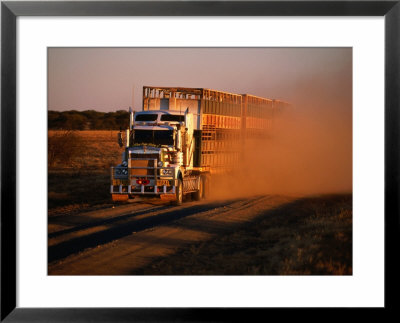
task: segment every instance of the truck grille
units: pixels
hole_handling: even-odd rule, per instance
[[[144,153],[144,154],[131,153],[129,157],[132,159],[157,159],[157,163],[159,159],[159,154],[148,154]]]
[[[154,169],[149,169],[145,169],[145,167],[152,167],[152,168],[156,165],[154,165],[154,160],[151,160],[131,159],[131,168],[136,167],[144,167],[143,169],[131,169],[131,175],[143,176],[150,175],[154,175]]]

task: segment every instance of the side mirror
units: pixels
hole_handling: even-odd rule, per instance
[[[122,132],[119,132],[118,135],[118,143],[121,148],[123,145]]]

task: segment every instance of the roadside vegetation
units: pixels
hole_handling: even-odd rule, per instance
[[[58,131],[48,130],[48,203],[49,215],[77,211],[93,206],[106,203],[111,204],[109,191],[110,179],[110,167],[116,165],[120,162],[122,151],[117,142],[117,135],[118,131],[101,130],[97,131],[84,131],[60,130]]]
[[[67,111],[50,111],[48,113],[48,129],[51,130],[116,130],[128,128],[129,119],[129,115],[128,111],[121,110],[114,112],[101,112],[92,110],[80,111],[73,110]]]

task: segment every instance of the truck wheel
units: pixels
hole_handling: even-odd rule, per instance
[[[203,176],[200,176],[199,183],[199,190],[195,192],[194,192],[192,196],[195,201],[199,201],[203,196],[203,183],[204,179]]]
[[[176,201],[174,201],[174,204],[177,205],[181,205],[183,201],[183,187],[182,180],[180,179],[178,179],[178,182],[176,188]]]
[[[203,176],[202,195],[203,198],[206,199],[210,197],[210,177],[208,176]]]

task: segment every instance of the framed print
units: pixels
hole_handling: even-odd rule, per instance
[[[1,242],[1,320],[12,322],[21,321],[235,321],[240,316],[257,315],[270,308],[374,308],[389,311],[396,308],[394,293],[399,281],[395,272],[399,229],[398,189],[399,27],[400,4],[395,1],[149,1],[38,2],[4,1],[1,7],[2,74],[1,125],[2,153]],[[269,131],[280,127],[287,130],[279,144],[266,146]],[[173,204],[139,203],[146,193]],[[279,267],[254,261],[282,257]],[[219,197],[209,202],[199,201],[208,194],[210,186]],[[252,231],[242,231],[241,221],[254,221]],[[328,212],[332,227],[340,227],[341,232],[326,232]],[[289,109],[298,117],[288,120],[283,117]],[[266,195],[268,183],[274,183],[274,194]],[[199,267],[189,271],[188,263]],[[305,236],[313,236],[309,245]],[[107,187],[98,194],[97,187]]]

